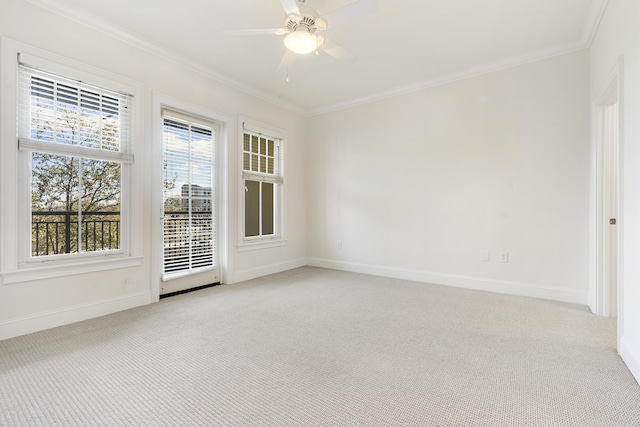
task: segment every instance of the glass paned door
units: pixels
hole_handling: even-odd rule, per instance
[[[202,278],[182,280],[189,283],[182,288],[206,285],[218,281],[217,271],[215,229],[215,204],[214,161],[216,129],[214,125],[206,125],[200,122],[165,114],[163,120],[163,284],[160,288],[173,292],[183,285],[165,285],[167,282],[194,275]]]

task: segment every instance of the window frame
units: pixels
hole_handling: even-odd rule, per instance
[[[83,216],[82,204],[77,200],[76,214],[77,220],[70,223],[77,232],[75,243],[78,247],[76,252],[63,253],[33,256],[33,240],[25,241],[24,236],[20,240],[19,245],[24,244],[21,261],[27,263],[38,263],[63,259],[84,258],[89,256],[114,255],[125,253],[128,246],[128,235],[124,232],[127,228],[130,220],[128,215],[129,193],[126,183],[130,182],[130,165],[133,161],[133,156],[129,153],[132,133],[130,127],[132,116],[129,106],[132,105],[132,96],[105,88],[70,79],[65,76],[60,76],[19,61],[19,74],[21,81],[18,86],[20,110],[24,108],[25,112],[18,111],[18,138],[19,150],[27,155],[20,154],[19,168],[25,168],[25,177],[29,169],[29,190],[32,191],[33,177],[33,155],[52,155],[66,158],[73,162],[78,162],[78,181],[82,182],[83,162],[92,160],[117,164],[119,168],[119,220],[117,241],[120,241],[119,247],[102,252],[87,250],[89,243],[83,241],[82,227],[84,223],[80,220]],[[124,127],[118,130],[127,134],[121,137],[119,150],[109,150],[72,144],[45,141],[41,139],[32,139],[30,134],[33,129],[28,119],[34,114],[31,108],[31,99],[27,92],[33,93],[33,86],[31,77],[52,83],[57,86],[51,91],[58,98],[61,94],[57,88],[60,85],[77,90],[79,102],[89,102],[80,96],[80,92],[89,90],[102,96],[107,95],[124,102],[124,109],[119,108],[119,115],[126,109],[128,116],[123,119]],[[31,220],[29,224],[30,232],[33,239],[33,207],[30,203],[29,210]],[[74,125],[79,125],[80,112]],[[27,190],[21,187],[21,191]]]
[[[11,87],[4,94],[1,106],[3,113],[0,124],[2,128],[0,150],[0,176],[4,184],[0,186],[0,208],[3,213],[0,223],[0,283],[7,284],[142,265],[142,189],[132,183],[142,181],[142,167],[134,162],[136,135],[142,135],[143,123],[144,89],[141,83],[19,42],[2,38],[2,66],[0,75],[4,87]],[[9,140],[18,140],[19,99],[21,95],[18,83],[21,64],[69,79],[84,82],[109,91],[128,93],[132,97],[129,141],[126,149],[128,160],[121,163],[121,193],[120,197],[121,245],[117,250],[63,254],[52,256],[31,257],[32,220],[31,215],[31,153],[28,142],[20,149],[18,142],[10,145]],[[7,182],[12,175],[18,178],[9,186]],[[73,157],[83,157],[76,154],[63,154]]]
[[[286,188],[287,134],[285,130],[246,117],[240,116],[238,122],[238,171],[238,251],[244,251],[282,246],[286,245]],[[245,199],[245,188],[247,180],[263,182],[274,183],[274,217],[273,222],[274,234],[261,236],[246,236],[245,223],[246,210]],[[279,145],[279,175],[254,172],[244,170],[244,136],[245,132],[268,137]]]

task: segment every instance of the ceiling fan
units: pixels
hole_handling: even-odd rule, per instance
[[[264,34],[279,35],[285,35],[284,44],[288,50],[297,54],[307,54],[311,52],[321,50],[338,59],[354,57],[353,53],[322,36],[319,32],[343,23],[374,13],[378,8],[378,0],[356,0],[350,4],[320,16],[309,4],[313,0],[279,0],[286,14],[283,28],[262,29],[228,30],[224,32],[232,35],[260,35]]]

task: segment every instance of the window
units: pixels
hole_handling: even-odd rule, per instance
[[[103,253],[123,252],[123,231],[127,217],[124,213],[127,203],[123,184],[133,157],[130,152],[131,116],[132,96],[19,64],[18,123],[19,149],[28,154],[21,166],[29,176],[30,206],[29,259],[35,260]]]
[[[244,193],[244,241],[252,241],[282,239],[282,206],[284,179],[284,150],[283,139],[253,130],[245,125],[243,130],[242,149],[242,162]]]
[[[211,268],[215,266],[214,215],[214,184],[213,177],[215,130],[215,124],[208,124],[190,117],[184,117],[178,113],[166,112],[163,116],[163,274],[195,272],[204,268]]]

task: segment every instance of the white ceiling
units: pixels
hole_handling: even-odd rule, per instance
[[[607,0],[380,0],[377,13],[323,31],[323,36],[356,54],[353,60],[337,60],[323,52],[301,56],[293,54],[289,69],[290,82],[285,82],[285,69],[278,69],[285,52],[282,35],[237,36],[225,34],[224,29],[275,28],[283,26],[285,14],[279,0],[36,0],[30,1],[165,57],[182,63],[226,83],[305,115],[310,115],[387,96],[443,83],[588,47]],[[355,0],[306,0],[321,14],[349,4]]]

